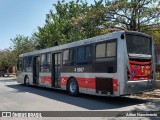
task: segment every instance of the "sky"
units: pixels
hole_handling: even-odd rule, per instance
[[[49,13],[49,10],[54,7],[52,6],[53,2],[52,0],[0,0],[0,50],[7,48],[11,45],[11,43],[10,39],[12,38],[12,39],[16,37],[18,34],[26,36],[31,36],[31,34],[35,31],[36,31],[38,26],[43,26],[45,23],[46,14]]]
[[[11,44],[12,43],[10,39],[12,39],[16,37],[16,35],[18,35],[31,36],[33,32],[37,31],[37,27],[40,26],[40,27],[44,26],[46,17],[46,15],[51,9],[54,10],[54,7],[51,5],[58,2],[56,1],[58,0],[0,0],[0,50],[2,50],[9,47]],[[66,0],[68,1],[70,0]]]

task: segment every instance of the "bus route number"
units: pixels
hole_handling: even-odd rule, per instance
[[[75,67],[74,72],[83,72],[84,70],[84,68],[76,68]]]

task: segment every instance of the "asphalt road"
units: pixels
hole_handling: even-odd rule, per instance
[[[0,111],[160,111],[160,101],[152,101],[139,99],[124,97],[116,97],[110,98],[112,97],[104,97],[96,96],[81,94],[77,97],[73,97],[68,95],[67,92],[63,91],[50,89],[31,86],[29,87],[23,86],[22,84],[18,84],[15,79],[11,77],[9,78],[4,78],[0,77]],[[85,118],[88,119],[90,118]]]

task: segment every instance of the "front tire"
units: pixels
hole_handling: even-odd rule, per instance
[[[29,86],[29,77],[27,76],[25,76],[24,80],[24,84],[25,86]]]
[[[79,93],[79,89],[78,82],[73,78],[71,78],[68,83],[67,85],[67,89],[68,93],[72,96],[77,96]]]

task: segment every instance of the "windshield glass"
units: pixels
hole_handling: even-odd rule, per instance
[[[136,35],[126,35],[126,39],[127,49],[129,56],[133,56],[146,57],[151,57],[151,38],[147,37],[140,36]]]

